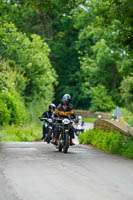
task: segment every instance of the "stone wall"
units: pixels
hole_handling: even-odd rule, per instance
[[[81,110],[76,110],[76,114],[82,116],[82,117],[91,118],[96,118],[96,117],[95,113],[89,112],[91,111]]]
[[[111,130],[115,130],[120,132],[121,133],[125,135],[129,135],[129,134],[133,136],[133,127],[129,127],[129,126],[123,123],[115,121],[109,120],[96,120],[94,123],[94,129],[98,128],[108,132]]]
[[[99,114],[100,116],[101,114],[102,119],[110,119],[111,118],[111,114],[102,112],[99,112],[93,113],[89,111],[83,110],[76,110],[77,115],[81,115],[82,117],[91,118],[97,118]]]

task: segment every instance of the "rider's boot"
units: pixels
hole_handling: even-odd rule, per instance
[[[42,140],[44,139],[44,136],[43,136],[39,139]]]
[[[46,135],[45,134],[44,132],[43,135],[40,140],[45,140]]]
[[[43,135],[40,139],[36,139],[36,141],[41,141],[45,138],[44,137]]]
[[[45,143],[47,141],[47,137],[45,135],[44,140]]]
[[[70,144],[71,146],[74,145],[76,144],[71,140],[73,139],[70,139]]]
[[[57,144],[57,143],[56,139],[54,139],[50,142],[55,145]]]

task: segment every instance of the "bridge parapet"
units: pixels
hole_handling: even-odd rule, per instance
[[[94,129],[98,128],[108,132],[111,130],[115,130],[118,131],[123,134],[127,136],[130,134],[132,137],[133,135],[133,127],[131,127],[128,125],[121,122],[109,120],[96,120],[94,123]]]
[[[112,115],[108,113],[101,112],[97,112],[95,113],[91,112],[88,110],[76,110],[77,115],[80,115],[87,118],[97,118],[99,114],[100,116],[101,114],[102,119],[111,119],[111,117]]]

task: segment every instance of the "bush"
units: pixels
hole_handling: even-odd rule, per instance
[[[10,110],[8,110],[7,106],[3,101],[2,102],[0,98],[0,125],[2,125],[6,123],[8,124],[11,119],[11,117]]]
[[[16,77],[19,77],[19,74],[15,71],[11,70],[7,62],[0,60],[0,125],[6,124],[10,124],[14,123],[15,124],[19,124],[25,121],[26,117],[26,113],[28,115],[26,112],[23,99],[20,95],[19,91],[16,88],[16,83],[15,85],[16,79]]]
[[[40,138],[42,135],[41,125],[40,127],[33,123],[29,125],[24,127],[22,126],[8,125],[3,127],[1,131],[1,141],[5,142],[8,141],[33,141],[38,138]]]
[[[124,119],[129,125],[133,127],[133,113],[125,108],[121,108],[121,109],[123,116]]]
[[[125,143],[126,147],[122,154],[126,157],[129,158],[133,158],[133,142],[128,142],[126,145]]]
[[[126,105],[129,110],[133,113],[133,74],[131,74],[131,75],[123,79],[123,81],[121,83],[121,88],[120,86],[121,91],[121,95],[122,99]]]
[[[38,100],[31,102],[33,103],[28,103],[27,106],[27,110],[29,114],[29,123],[34,122],[38,124],[40,124],[40,122],[39,118],[42,114],[44,111],[48,109],[48,107],[49,103],[46,107],[46,101],[44,100],[36,101]]]
[[[105,112],[111,111],[114,107],[115,109],[115,104],[113,102],[111,98],[112,97],[107,95],[107,90],[104,86],[100,85],[96,86],[98,87],[92,87],[91,90],[91,105],[90,109],[92,112],[99,111],[104,111],[102,112],[107,111]]]
[[[85,144],[91,144],[102,150],[117,154],[124,155],[124,156],[129,158],[133,158],[133,141],[131,137],[127,137],[123,135],[122,135],[118,132],[114,131],[106,132],[102,130],[98,129],[94,130],[95,129],[91,129],[81,134],[79,138],[80,143]]]
[[[7,91],[0,94],[0,123],[1,125],[6,124],[19,124],[23,122],[25,118],[26,114],[25,108],[23,103],[20,98],[18,94],[14,91],[13,91],[12,95],[10,92]]]
[[[26,102],[31,102],[35,97],[39,100],[41,99],[45,99],[46,103],[46,105],[52,101],[54,94],[54,87],[57,82],[56,80],[57,76],[55,71],[52,67],[50,62],[49,57],[50,50],[47,44],[42,41],[39,35],[31,35],[31,36],[30,40],[26,35],[26,34],[19,32],[16,28],[12,23],[8,24],[9,23],[0,23],[0,30],[1,28],[0,37],[0,55],[3,59],[8,60],[9,66],[13,71],[17,70],[16,71],[19,76],[16,76],[16,87],[19,91],[19,92],[24,98]]]

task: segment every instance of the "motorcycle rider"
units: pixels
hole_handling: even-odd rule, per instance
[[[79,122],[77,123],[83,127],[84,123],[83,119],[82,121],[82,116],[78,116]]]
[[[56,114],[61,118],[67,118],[72,117],[70,118],[75,119],[75,122],[78,122],[78,117],[75,112],[72,105],[69,102],[69,100],[64,98],[64,100],[63,98],[61,104],[58,105],[56,110]],[[52,144],[56,144],[58,135],[59,124],[58,121],[55,125],[54,130],[54,134]],[[70,145],[75,145],[72,140],[74,137],[74,132],[75,130],[73,126],[70,129]]]
[[[65,94],[62,99],[63,100],[67,99],[69,102],[69,107],[70,105],[73,109],[73,105],[71,103],[71,98],[70,94]]]
[[[71,103],[71,95],[69,94],[65,94],[62,98],[62,100],[68,100],[69,104],[69,106],[72,110],[74,107]]]
[[[49,106],[49,110],[45,111],[41,116],[39,119],[42,121],[44,120],[41,118],[52,118],[53,114],[54,115],[56,107],[55,104],[51,103]],[[46,126],[47,122],[44,122],[43,127],[43,135],[41,139],[39,140],[43,140],[43,138],[45,142],[46,140]]]
[[[83,127],[84,125],[84,121],[82,120],[82,116],[78,116],[78,120],[79,120],[77,124],[76,123],[75,131],[77,136],[82,132],[84,131],[84,127]]]

